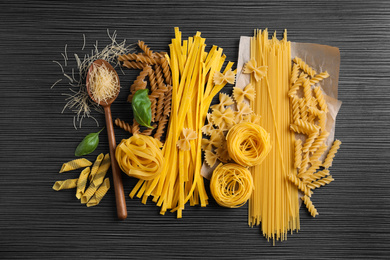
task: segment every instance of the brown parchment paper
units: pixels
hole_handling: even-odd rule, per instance
[[[317,73],[328,71],[330,77],[320,82],[329,111],[327,115],[326,130],[330,133],[328,138],[326,141],[329,150],[334,140],[336,117],[341,106],[341,101],[337,100],[338,92],[338,83],[340,63],[340,53],[338,48],[330,46],[310,43],[301,43],[291,42],[291,59],[298,57],[315,69]],[[246,36],[241,36],[239,46],[239,52],[237,66],[236,87],[243,89],[246,85],[250,83],[250,74],[243,74],[242,71],[244,64],[250,60],[250,37]],[[201,169],[201,175],[207,179],[210,179],[213,171],[220,162],[219,161],[211,168],[204,162]],[[300,139],[305,140],[305,135],[296,134],[295,137]],[[322,161],[327,153],[326,151],[320,159]]]

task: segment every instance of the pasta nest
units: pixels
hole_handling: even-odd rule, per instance
[[[244,122],[234,125],[229,131],[226,138],[227,142],[227,146],[230,157],[236,162],[242,166],[249,167],[261,164],[271,149],[270,135],[265,129],[258,125],[250,122]]]
[[[218,204],[225,207],[232,208],[237,208],[243,206],[247,201],[250,197],[254,188],[253,179],[250,171],[246,168],[237,164],[233,163],[229,163],[224,165],[221,163],[214,171],[211,180],[210,184],[210,188],[212,195]]]
[[[132,177],[144,180],[149,180],[153,179],[159,175],[162,171],[164,160],[163,154],[161,149],[162,143],[153,137],[137,134],[127,139],[123,139],[116,149],[115,156],[118,163],[123,172]]]

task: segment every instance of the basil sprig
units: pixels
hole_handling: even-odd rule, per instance
[[[132,99],[132,105],[133,113],[135,120],[141,125],[152,129],[154,128],[150,125],[151,123],[151,119],[152,115],[151,110],[151,102],[148,96],[148,89],[142,89],[137,91],[136,92]]]
[[[100,132],[105,128],[102,128],[99,132],[95,133],[91,133],[87,135],[77,147],[75,151],[75,156],[81,156],[89,154],[93,152],[97,147],[99,143],[99,136]]]

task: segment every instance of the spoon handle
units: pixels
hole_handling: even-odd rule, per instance
[[[117,213],[119,220],[123,220],[127,218],[127,211],[124,193],[122,179],[121,175],[121,171],[115,157],[116,142],[115,137],[113,125],[112,121],[111,108],[110,106],[104,106],[105,115],[109,144],[109,149],[111,161],[112,172],[115,191]]]

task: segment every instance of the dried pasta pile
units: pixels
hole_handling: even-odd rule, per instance
[[[138,123],[134,118],[132,125],[118,118],[115,120],[115,124],[121,128],[133,134],[152,135],[154,132],[154,137],[160,141],[164,133],[164,130],[168,122],[168,118],[171,110],[172,88],[172,81],[171,74],[168,62],[168,58],[166,52],[154,52],[142,41],[138,41],[138,45],[143,52],[138,54],[134,53],[125,54],[118,56],[118,61],[122,62],[122,66],[131,69],[142,70],[130,87],[130,92],[127,101],[131,102],[133,96],[137,90],[148,88],[150,89],[150,93],[149,98],[151,102],[152,118],[153,126],[156,130],[149,128],[141,131]]]
[[[328,148],[326,143],[329,133],[326,129],[328,107],[322,91],[321,86],[317,84],[330,76],[327,72],[318,73],[297,56],[294,60],[290,82],[291,82],[291,87],[288,93],[290,98],[293,122],[289,128],[298,134],[303,134],[305,140],[302,144],[302,139],[295,140],[295,153],[294,166],[297,170],[288,175],[288,179],[298,187],[304,194],[302,199],[312,216],[315,217],[318,213],[310,199],[313,190],[330,183],[334,180],[328,170],[332,163],[334,157],[342,142],[336,139],[324,160],[322,158]]]
[[[170,45],[170,54],[167,58],[172,72],[172,110],[169,122],[169,126],[163,151],[164,158],[166,162],[160,175],[154,179],[148,181],[140,180],[131,193],[131,197],[136,196],[141,197],[144,204],[149,196],[153,196],[153,201],[161,207],[160,214],[164,214],[169,209],[177,212],[177,217],[181,218],[186,202],[190,201],[191,206],[199,204],[204,208],[208,203],[208,199],[200,172],[202,160],[201,149],[201,129],[205,122],[207,111],[213,98],[235,75],[235,71],[230,70],[234,62],[229,62],[221,73],[226,56],[222,54],[223,50],[214,45],[209,52],[205,51],[205,38],[202,38],[200,32],[186,40],[182,40],[181,32],[175,27],[175,37]],[[222,76],[216,84],[212,78],[215,73]]]
[[[56,181],[52,188],[57,191],[65,189],[69,189],[76,188],[76,197],[80,200],[82,204],[86,204],[88,208],[89,207],[98,205],[107,192],[110,188],[110,183],[109,178],[104,178],[111,164],[109,154],[103,155],[104,154],[99,154],[93,165],[90,161],[84,158],[78,159],[73,160],[63,164],[60,173],[74,170],[85,167],[77,179],[68,179],[61,181]],[[87,185],[89,179],[89,185]],[[90,167],[92,164],[92,168]]]

